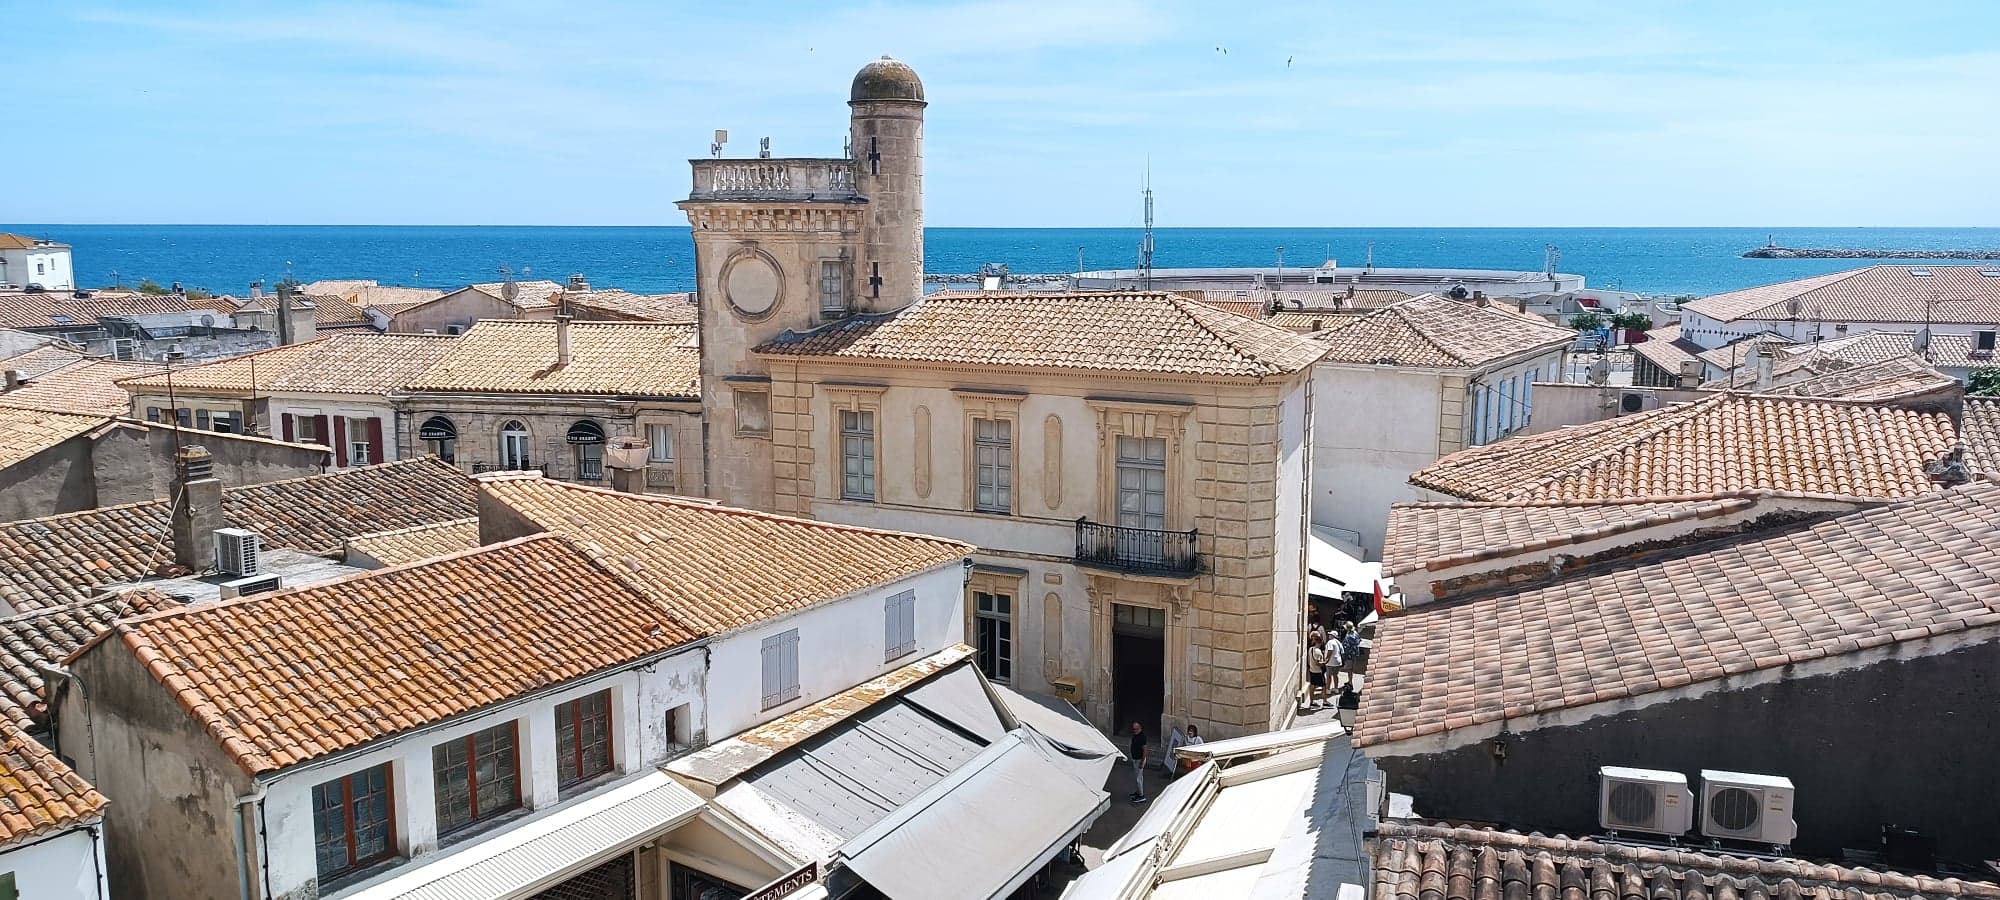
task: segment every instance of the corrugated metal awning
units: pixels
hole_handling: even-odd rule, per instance
[[[705,807],[701,798],[662,772],[655,771],[591,797],[564,804],[550,814],[405,871],[348,896],[346,900],[494,900],[529,896],[695,818]]]

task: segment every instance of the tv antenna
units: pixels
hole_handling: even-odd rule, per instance
[[[729,137],[727,129],[716,129],[713,133],[713,138],[710,149],[713,158],[722,158],[724,147],[728,141]]]
[[[759,159],[771,159],[771,139],[768,137],[763,137],[759,139]]]
[[[1148,156],[1142,182],[1142,189],[1144,216],[1144,225],[1139,256],[1139,271],[1142,290],[1153,290],[1154,236],[1154,204],[1153,193],[1150,187],[1150,160]]]
[[[1561,254],[1559,248],[1551,243],[1545,245],[1545,274],[1553,280],[1560,262]]]

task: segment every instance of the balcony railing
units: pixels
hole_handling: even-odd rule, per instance
[[[1076,523],[1076,542],[1075,559],[1078,564],[1107,570],[1143,574],[1194,575],[1200,571],[1196,530],[1178,531],[1153,530],[1096,523],[1080,517]]]
[[[689,200],[818,200],[843,201],[856,199],[854,164],[850,159],[795,158],[791,159],[710,159],[693,161],[693,186]]]

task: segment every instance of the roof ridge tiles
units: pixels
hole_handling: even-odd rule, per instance
[[[598,494],[616,498],[620,500],[669,505],[680,508],[725,513],[745,518],[801,525],[823,530],[911,538],[943,543],[963,543],[929,534],[815,519],[728,505],[706,499],[667,494],[635,494],[595,485],[580,484],[549,478],[537,471],[524,470],[481,474],[469,477],[476,482],[533,482],[564,490]]]

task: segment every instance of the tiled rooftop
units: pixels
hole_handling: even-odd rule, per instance
[[[1648,498],[1602,501],[1553,500],[1496,502],[1437,502],[1396,504],[1391,508],[1382,559],[1385,574],[1398,575],[1424,568],[1440,569],[1480,560],[1589,541],[1672,522],[1717,516],[1749,509],[1757,500],[1752,494],[1678,498]]]
[[[1865,364],[1849,365],[1774,388],[1770,393],[1794,396],[1876,402],[1889,401],[1952,391],[1961,387],[1957,380],[1938,371],[1917,357],[1903,356]]]
[[[316,329],[336,329],[368,325],[371,321],[361,308],[348,301],[345,297],[335,293],[315,294],[308,292],[303,297],[313,308],[313,321]],[[280,302],[278,297],[270,295],[251,299],[236,309],[241,312],[271,312],[277,310]]]
[[[1994,355],[1990,350],[1983,353],[1975,351],[1973,337],[1967,334],[1933,334],[1927,350],[1920,352],[1916,349],[1917,332],[1869,330],[1852,336],[1832,338],[1788,351],[1793,353],[1815,352],[1832,356],[1854,363],[1875,362],[1903,356],[1920,355],[1933,365],[1950,368],[1977,368],[1995,365]]]
[[[96,293],[89,299],[76,299],[71,291],[51,291],[40,293],[0,293],[0,328],[45,329],[75,325],[93,325],[100,316],[125,316],[193,312],[208,309],[184,297],[170,294],[156,295],[140,294]]]
[[[557,365],[557,323],[550,321],[482,320],[461,337],[446,355],[407,386],[415,391],[544,394],[573,394],[699,398],[699,352],[693,327],[652,323],[576,323],[571,326],[572,359],[567,365]]]
[[[40,373],[15,390],[0,393],[0,405],[15,407],[101,416],[125,416],[131,413],[132,397],[120,384],[120,380],[162,371],[158,365],[98,359],[89,359]]]
[[[562,538],[543,535],[313,586],[123,620],[77,655],[130,650],[245,772],[254,775],[274,771],[672,649],[695,639],[695,631]]]
[[[224,517],[231,525],[260,532],[266,545],[328,555],[341,553],[348,538],[392,529],[476,516],[475,497],[470,479],[451,465],[429,457],[248,486],[224,487]],[[104,587],[158,576],[173,564],[167,501],[157,500],[0,524],[0,599],[23,611],[86,600]]]
[[[106,423],[106,417],[90,415],[75,415],[0,405],[0,469],[14,465]]]
[[[1289,374],[1306,368],[1322,354],[1323,347],[1287,331],[1174,294],[1155,292],[994,292],[939,292],[893,314],[855,316],[803,333],[788,333],[755,349],[763,354],[859,360],[897,360],[961,365],[1092,370],[1241,378]]]
[[[0,370],[18,371],[23,378],[34,378],[47,372],[73,365],[91,358],[71,345],[49,343],[0,360]]]
[[[1606,421],[1505,440],[1453,453],[1411,476],[1411,484],[1460,498],[1479,501],[1635,498],[1766,490],[1871,498],[1902,498],[1938,490],[1925,471],[1926,464],[1947,455],[1958,441],[1955,424],[1946,415],[1849,402],[1726,393]]]
[[[204,363],[174,367],[170,375],[165,372],[124,379],[119,383],[132,393],[165,393],[170,379],[174,390],[231,396],[268,392],[276,382],[313,357],[331,337],[312,341],[275,347]]]
[[[1611,568],[1589,568],[1549,585],[1418,607],[1383,620],[1375,640],[1355,736],[1355,746],[1374,745],[1670,690],[1734,675],[1800,664],[1909,640],[1933,638],[2000,624],[2000,484],[1975,483],[1940,493],[1846,514],[1793,530],[1695,545],[1678,556]]]
[[[1677,323],[1645,332],[1648,340],[1631,345],[1634,353],[1648,360],[1671,376],[1679,376],[1683,362],[1697,359],[1702,348],[1691,340],[1682,337],[1680,325]]]
[[[509,282],[478,283],[470,286],[494,298],[510,303],[520,309],[537,309],[553,306],[563,291],[563,286],[548,280],[513,281],[515,296],[510,302],[506,297]]]
[[[1796,900],[1940,900],[1947,898],[2000,899],[2000,885],[1818,864],[1798,859],[1762,859],[1612,843],[1472,828],[1383,822],[1370,842],[1374,876],[1370,900],[1505,900],[1511,898],[1601,898],[1605,900],[1752,900],[1757,897]]]
[[[1966,448],[1966,462],[1976,471],[1987,473],[2000,473],[2000,397],[1965,396],[1961,425],[1961,438]]]
[[[705,501],[622,493],[550,480],[534,475],[481,476],[480,490],[541,528],[565,537],[705,631],[720,633],[962,559],[974,551],[971,545],[939,538],[814,521],[713,505]]]
[[[0,718],[22,729],[39,730],[46,721],[47,710],[43,693],[45,682],[39,666],[54,666],[119,618],[180,606],[176,599],[145,589],[135,589],[98,599],[25,612],[0,618]]]
[[[561,299],[579,321],[637,321],[687,325],[697,325],[697,310],[693,293],[673,293],[653,295],[642,295],[614,289],[585,292],[566,292]]]
[[[357,536],[347,541],[348,554],[361,553],[385,565],[398,565],[465,551],[479,546],[479,521],[475,517]]]
[[[318,348],[285,370],[282,376],[270,382],[270,391],[334,392],[377,395],[398,391],[447,355],[460,339],[453,336],[410,334],[379,334],[363,332],[333,335],[312,344]]]
[[[1745,337],[1720,347],[1700,351],[1695,355],[1709,365],[1724,371],[1734,371],[1740,368],[1754,369],[1759,348],[1767,343],[1782,346],[1789,346],[1796,343],[1791,339],[1773,332],[1767,332]]]
[[[1303,334],[1334,331],[1360,320],[1366,316],[1367,312],[1309,312],[1283,311],[1263,319],[1267,324]]]
[[[2000,271],[2000,266],[1988,265],[1879,265],[1715,295],[1684,304],[1684,309],[1721,322],[1743,319],[1804,319],[1823,322],[1944,323],[2000,324],[2000,277],[1982,275],[1981,271]]]
[[[1486,307],[1427,294],[1389,305],[1339,329],[1315,336],[1330,348],[1325,361],[1345,363],[1450,368],[1476,367],[1536,350],[1554,350],[1576,339],[1575,331],[1496,307]]]
[[[0,850],[9,849],[32,838],[55,833],[99,820],[107,799],[55,755],[12,724],[0,722]]]

